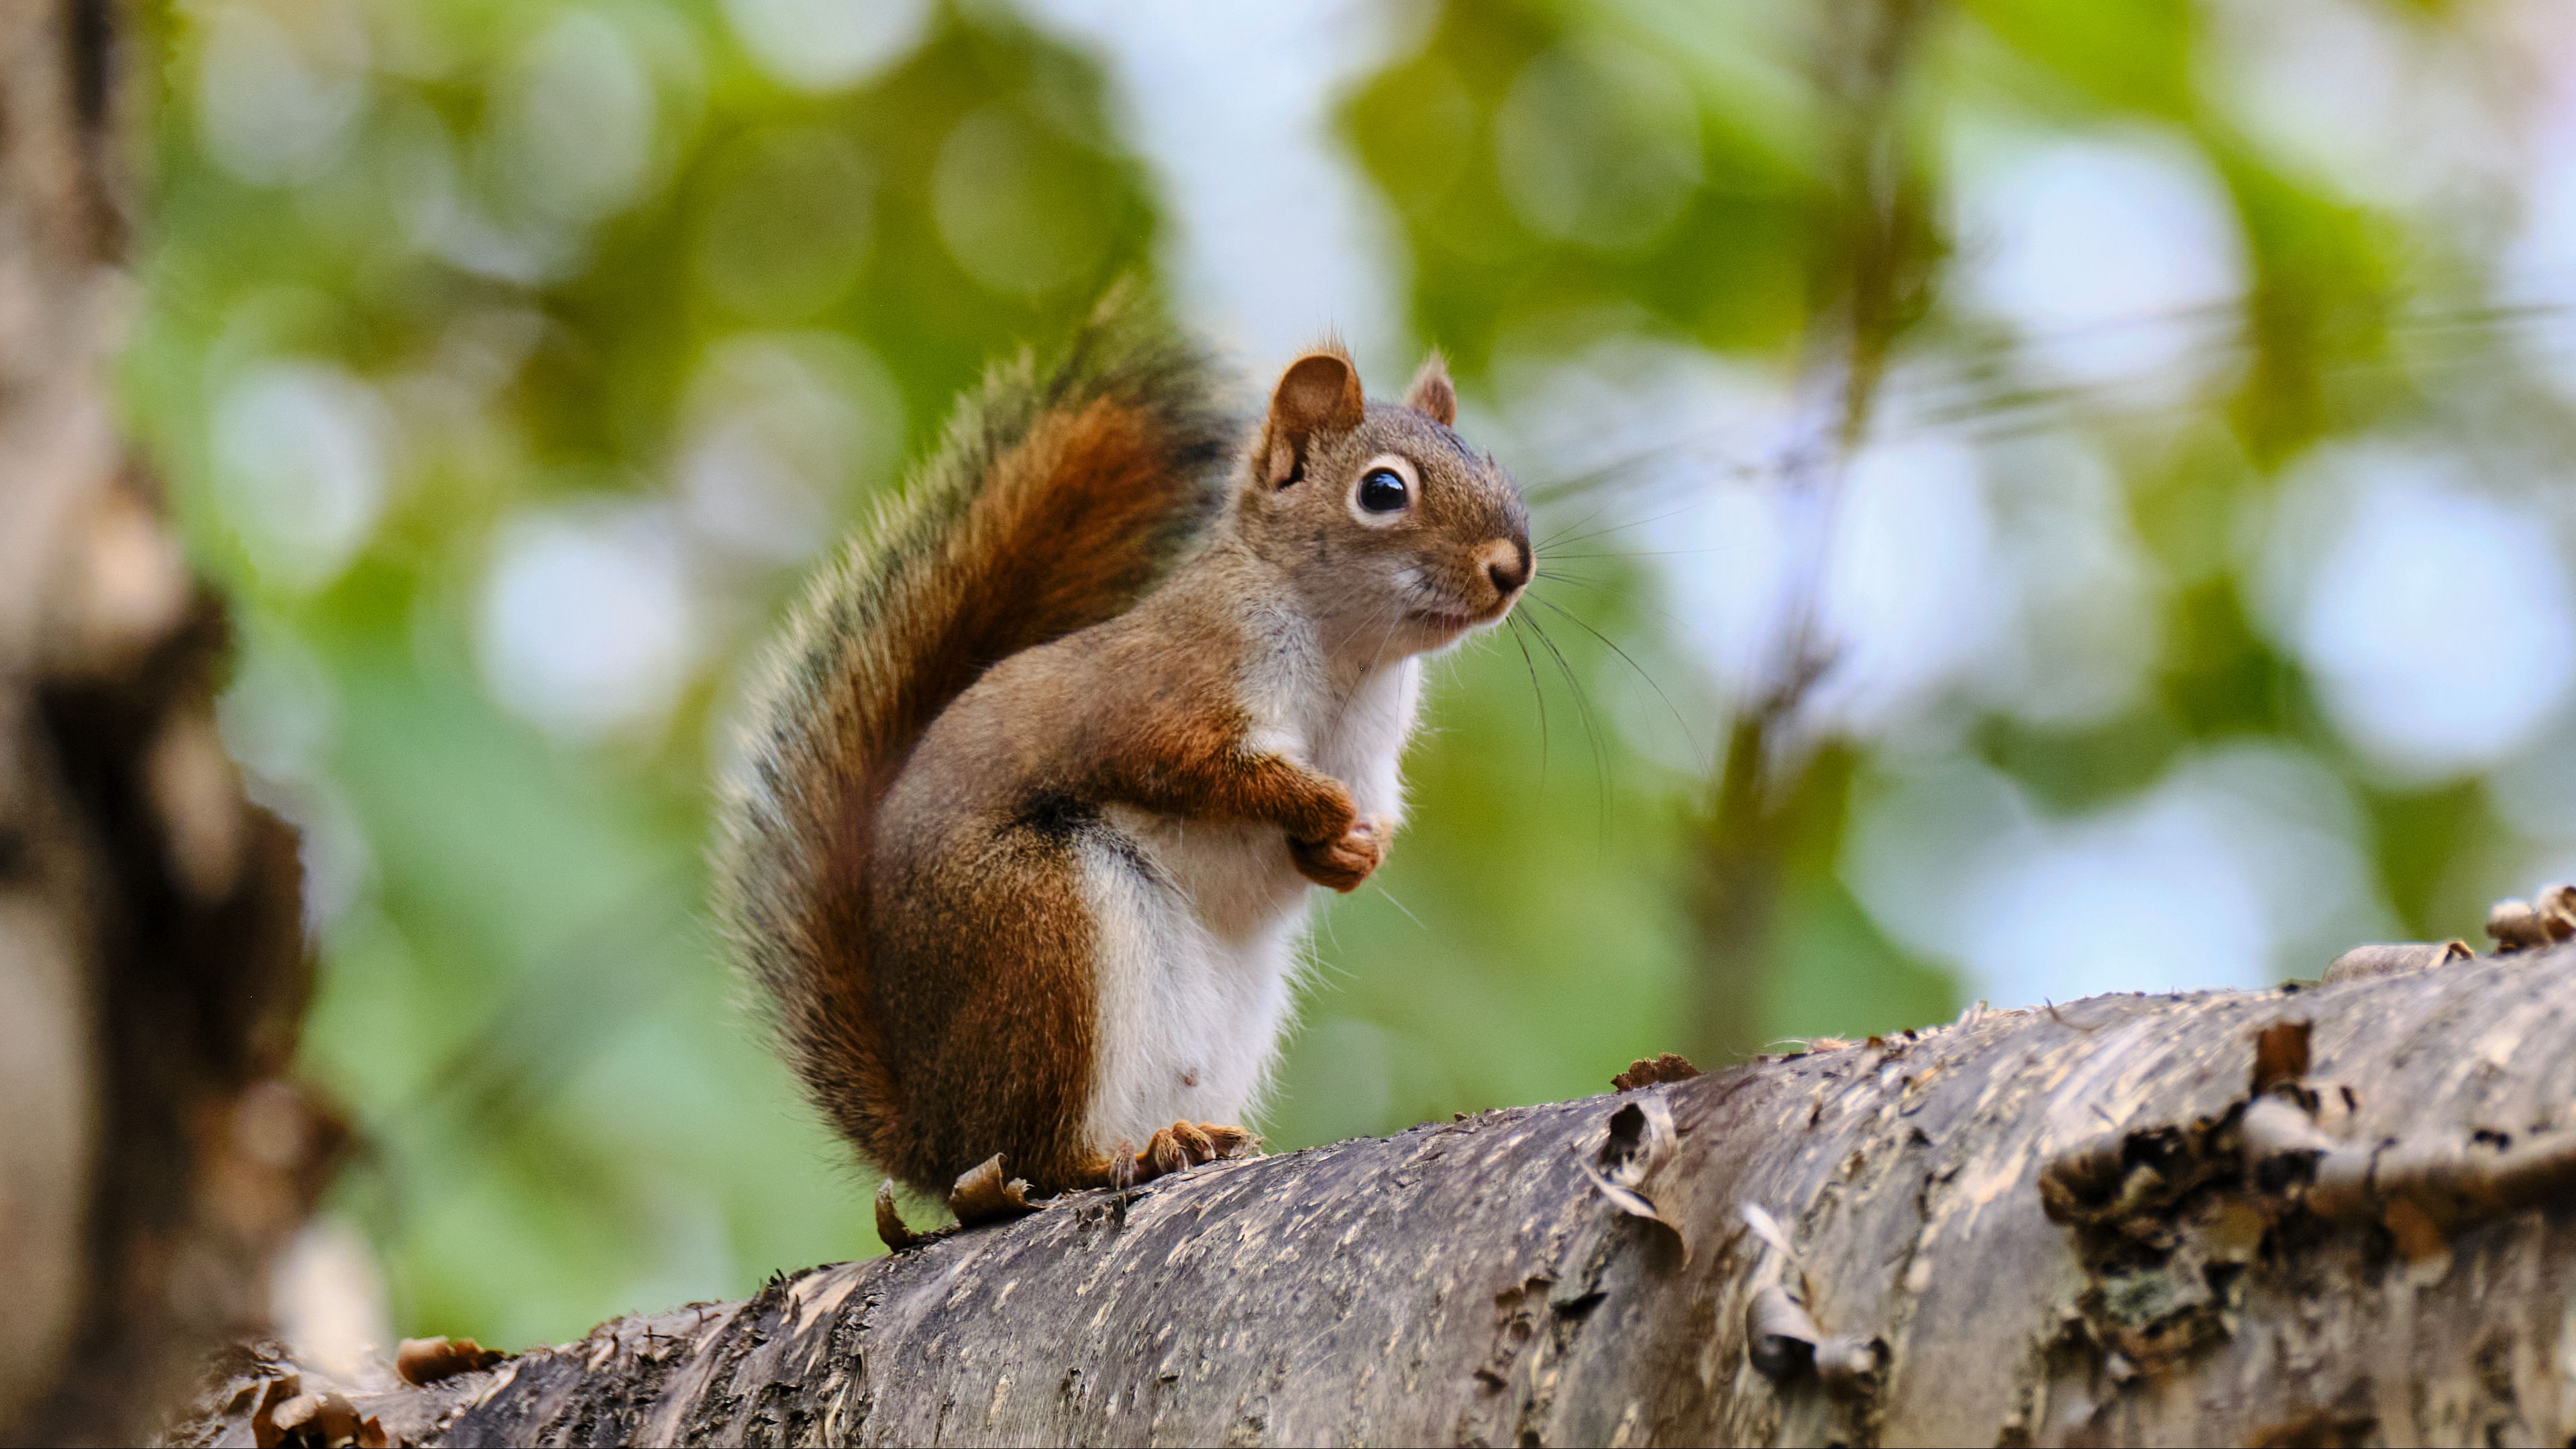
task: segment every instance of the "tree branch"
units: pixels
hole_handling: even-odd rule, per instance
[[[2576,1348],[2576,1229],[2558,1135],[2576,1096],[2576,951],[2558,949],[2277,992],[2105,997],[2041,1010],[1973,1013],[1955,1025],[1582,1101],[1523,1109],[1190,1173],[1124,1193],[1077,1193],[1018,1223],[945,1234],[884,1258],[779,1277],[754,1298],[613,1321],[584,1339],[415,1389],[390,1378],[330,1385],[306,1370],[294,1388],[341,1392],[399,1442],[1467,1442],[2303,1442],[2564,1439],[2576,1405],[2558,1367]],[[295,1367],[271,1356],[215,1389],[180,1442],[251,1442],[251,1417]],[[2358,1160],[2357,1185],[2326,1171]]]

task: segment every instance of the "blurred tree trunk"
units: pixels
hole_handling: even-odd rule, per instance
[[[117,269],[129,235],[134,74],[126,12],[104,0],[15,0],[0,7],[0,1106],[0,1442],[133,1441],[193,1391],[208,1350],[263,1321],[265,1262],[303,1217],[337,1140],[329,1118],[281,1080],[307,990],[294,839],[276,820],[248,805],[216,735],[211,704],[223,628],[220,608],[192,581],[160,516],[156,490],[117,439],[109,370],[129,287]]]
[[[1129,1192],[1075,1194],[1018,1223],[945,1234],[877,1260],[780,1276],[755,1298],[616,1320],[575,1342],[410,1388],[385,1375],[336,1385],[274,1357],[214,1391],[181,1442],[251,1443],[258,1417],[304,1419],[331,1392],[400,1443],[2410,1443],[2566,1442],[2576,1412],[2576,948],[2288,991],[2105,997],[2045,1010],[1979,1013],[1952,1026],[1625,1092],[1195,1171]]]

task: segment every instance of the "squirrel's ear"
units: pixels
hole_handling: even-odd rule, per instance
[[[1436,348],[1428,355],[1402,398],[1405,406],[1430,418],[1445,427],[1454,425],[1457,406],[1455,390],[1447,371],[1444,356]]]
[[[1348,356],[1337,348],[1308,354],[1289,366],[1275,389],[1263,436],[1262,466],[1266,477],[1272,485],[1285,485],[1297,476],[1310,438],[1318,432],[1350,430],[1364,418],[1365,402],[1359,377]]]

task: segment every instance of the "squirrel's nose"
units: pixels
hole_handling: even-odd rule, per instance
[[[1487,544],[1480,552],[1486,573],[1501,597],[1508,598],[1528,582],[1532,571],[1532,564],[1527,543],[1514,539],[1501,539]]]

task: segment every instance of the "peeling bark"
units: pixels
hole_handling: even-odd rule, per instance
[[[940,1234],[883,1258],[780,1277],[753,1299],[640,1316],[425,1387],[301,1378],[301,1388],[342,1390],[397,1442],[1312,1443],[2120,1443],[2563,1442],[2576,1428],[2576,1202],[2551,1170],[2576,1097],[2576,950],[2557,949],[2277,992],[2105,997],[2042,1010],[1975,1013],[1953,1026],[1594,1097],[1192,1172],[1125,1192],[1078,1193],[1011,1224]],[[217,1389],[179,1441],[248,1443],[263,1381],[294,1369],[270,1356]],[[2337,1153],[2361,1163],[2361,1210],[2326,1182]]]

